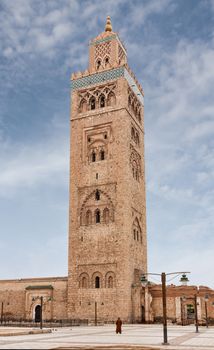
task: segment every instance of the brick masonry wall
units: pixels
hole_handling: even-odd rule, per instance
[[[172,285],[167,287],[167,316],[169,319],[173,319],[177,321],[177,322],[181,322],[182,314],[184,319],[187,319],[187,305],[189,304],[195,307],[194,296],[197,295],[197,302],[198,318],[200,323],[205,323],[206,319],[205,304],[205,297],[207,294],[209,298],[207,304],[207,317],[214,320],[214,290],[210,288],[203,286],[199,286],[199,289],[195,286],[178,286]],[[152,300],[151,304],[151,308],[150,312],[152,313],[152,319],[158,318],[162,317],[162,302],[161,285],[156,285],[149,288],[149,294]],[[185,301],[181,301],[181,298],[185,296]],[[144,294],[144,288],[143,291]]]
[[[70,227],[69,242],[69,268],[68,291],[68,315],[75,318],[80,316],[84,318],[93,317],[93,313],[89,307],[96,301],[101,301],[102,316],[106,315],[107,320],[111,321],[120,315],[122,319],[129,322],[133,320],[132,282],[134,283],[134,270],[147,271],[147,259],[145,193],[144,162],[144,135],[142,127],[128,108],[128,83],[123,77],[116,81],[116,106],[100,108],[83,113],[79,113],[79,105],[78,90],[72,94],[71,141],[71,164],[70,187],[70,214],[69,223]],[[84,201],[96,188],[108,194],[113,204],[114,210],[114,221],[106,225],[100,224],[88,226],[81,225],[80,218],[82,205]],[[85,135],[89,132],[99,133],[102,129],[109,133],[109,138],[107,159],[99,162],[89,163],[85,150],[87,141]],[[90,288],[86,290],[80,288],[79,276],[85,272],[91,281],[94,273],[99,272],[103,280],[109,271],[114,272],[116,279],[115,286],[110,290],[104,287],[104,282],[100,289]],[[136,148],[141,157],[142,176],[139,182],[134,179],[130,165],[130,147],[131,143]],[[142,231],[142,243],[135,241],[133,237],[133,221],[138,217]],[[131,140],[131,128],[133,124],[140,134],[140,145],[136,147]],[[139,320],[141,307],[135,315]]]
[[[36,305],[40,304],[40,298],[42,295],[44,299],[43,304],[43,320],[54,319],[67,319],[67,278],[55,277],[57,278],[35,278],[31,279],[9,280],[0,280],[0,303],[3,303],[3,313],[4,317],[12,319],[26,319],[30,320],[34,319]],[[53,289],[49,289],[51,285]]]

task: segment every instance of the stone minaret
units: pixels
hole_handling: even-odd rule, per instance
[[[89,67],[85,72],[72,74],[71,91],[71,135],[70,184],[69,241],[68,311],[68,317],[102,321],[109,321],[114,320],[119,316],[122,320],[128,322],[141,320],[141,304],[139,287],[140,274],[147,271],[146,214],[144,158],[144,108],[143,91],[127,64],[127,56],[126,49],[116,33],[112,31],[110,17],[107,17],[105,31],[90,42],[89,53]]]

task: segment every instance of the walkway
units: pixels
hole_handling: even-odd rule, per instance
[[[195,333],[195,326],[168,326],[168,335],[169,345],[165,346],[162,345],[163,337],[161,325],[124,325],[122,334],[115,334],[115,327],[112,325],[106,325],[104,326],[91,326],[53,329],[51,334],[37,334],[6,336],[0,336],[0,349],[60,349],[64,348],[75,349],[112,349],[110,350],[118,349],[122,350],[137,349],[148,349],[189,350],[214,350],[214,328],[211,327],[207,329],[203,327],[199,328],[200,333]]]

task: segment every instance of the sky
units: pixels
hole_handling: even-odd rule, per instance
[[[214,287],[214,119],[214,0],[208,0],[79,0],[0,0],[0,279],[7,279],[46,276],[67,276],[69,153],[69,126],[70,76],[72,72],[84,71],[88,64],[88,42],[104,30],[107,15],[111,16],[113,30],[118,33],[128,52],[128,62],[145,92],[145,142],[148,254],[148,272],[190,271],[189,284]],[[175,279],[168,283],[178,284],[180,279]]]

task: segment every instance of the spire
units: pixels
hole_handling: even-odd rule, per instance
[[[107,16],[106,24],[105,28],[105,32],[111,32],[112,30],[112,28],[110,16]]]

